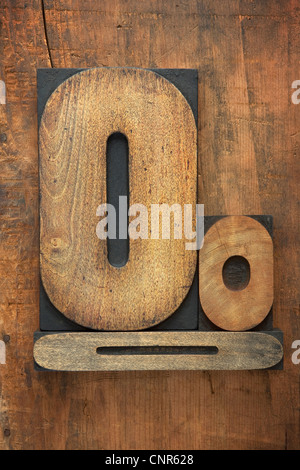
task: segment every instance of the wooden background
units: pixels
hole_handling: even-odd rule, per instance
[[[292,82],[300,78],[300,6],[298,1],[162,0],[147,1],[85,0],[1,0],[0,77],[7,85],[7,105],[0,105],[1,226],[0,263],[0,338],[6,336],[7,364],[0,367],[0,448],[8,449],[299,449],[299,366],[293,365],[291,343],[300,337],[299,304],[299,183],[300,107],[291,103]],[[119,66],[194,68],[199,69],[199,201],[205,204],[207,214],[273,214],[274,220],[275,254],[275,325],[285,332],[285,370],[268,372],[199,372],[40,373],[34,372],[32,361],[33,333],[38,327],[38,291],[39,287],[37,122],[36,101],[36,68],[65,67]]]

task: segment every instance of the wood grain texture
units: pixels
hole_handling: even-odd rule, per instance
[[[36,341],[34,348],[34,357],[38,365],[47,369],[69,371],[99,371],[144,370],[240,370],[263,369],[274,366],[282,359],[283,350],[279,341],[268,334],[258,333],[190,332],[127,332],[117,333],[63,333],[46,335]],[[217,347],[217,354],[200,354],[196,347]],[[154,355],[150,348],[155,345],[157,349],[164,348],[165,354],[158,352]],[[173,354],[166,354],[166,348],[176,348],[177,352]],[[131,347],[130,353],[122,353],[119,349]],[[109,351],[114,348],[118,348],[118,354],[110,354]],[[142,348],[143,354],[137,353]],[[98,354],[97,348],[102,349]]]
[[[291,0],[236,1],[204,0],[184,2],[93,0],[44,0],[48,47],[45,37],[41,1],[33,0],[25,6],[23,0],[1,0],[0,77],[7,85],[7,105],[0,105],[0,135],[7,135],[0,142],[1,166],[0,335],[10,335],[10,340],[6,345],[6,365],[0,365],[0,448],[6,449],[299,449],[299,367],[291,362],[291,343],[300,337],[299,308],[299,188],[300,106],[291,104],[292,82],[299,79],[300,24],[297,3]],[[285,371],[158,371],[71,373],[34,371],[32,358],[33,344],[32,334],[38,327],[39,253],[38,228],[38,169],[36,95],[36,67],[50,67],[49,50],[53,67],[78,67],[113,66],[199,68],[199,202],[205,203],[205,214],[272,214],[274,218],[274,325],[285,331]]]
[[[151,226],[151,204],[180,204],[183,215],[184,204],[191,204],[195,215],[197,172],[197,131],[192,111],[186,100],[176,87],[167,80],[151,71],[136,69],[112,68],[97,68],[78,73],[61,84],[49,98],[42,116],[39,135],[41,213],[40,236],[42,281],[49,298],[56,308],[72,321],[89,328],[111,330],[135,330],[150,327],[166,319],[178,308],[188,292],[194,277],[197,259],[197,251],[187,251],[185,237],[174,240],[171,227],[171,239],[152,239]],[[129,259],[125,266],[117,268],[108,263],[107,240],[97,238],[96,229],[99,219],[96,215],[97,207],[107,202],[106,173],[106,150],[108,137],[118,131],[127,137],[129,149],[129,205],[143,204],[148,210],[147,238],[129,239]]]
[[[203,247],[199,253],[199,294],[202,307],[208,318],[216,325],[224,330],[239,331],[252,329],[264,320],[271,308],[273,301],[273,242],[267,230],[257,221],[249,217],[241,216],[228,216],[217,221],[205,234]],[[223,277],[223,268],[226,261],[235,256],[240,256],[247,260],[250,266],[250,277],[248,285],[241,290],[232,290],[225,285]]]

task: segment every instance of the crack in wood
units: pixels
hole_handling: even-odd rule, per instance
[[[43,24],[45,36],[45,38],[48,54],[51,67],[52,68],[54,68],[53,62],[50,49],[48,33],[47,28],[46,17],[45,13],[44,0],[41,0],[42,15],[43,19]]]

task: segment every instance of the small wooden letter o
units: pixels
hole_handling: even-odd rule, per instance
[[[200,301],[203,309],[208,318],[216,325],[224,330],[239,331],[249,330],[262,322],[269,312],[273,302],[273,245],[272,240],[268,232],[258,221],[246,216],[228,216],[217,221],[207,232],[204,239],[204,245],[200,251],[199,274],[199,287]],[[226,287],[223,278],[223,267],[227,260],[234,256],[240,256],[246,259],[250,266],[250,279],[248,285],[243,290],[232,290]]]

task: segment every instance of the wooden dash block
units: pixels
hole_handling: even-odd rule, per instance
[[[272,367],[281,361],[283,354],[283,349],[280,341],[271,335],[259,332],[119,332],[110,333],[102,332],[100,333],[71,333],[47,334],[38,338],[34,346],[34,358],[38,366],[46,369],[66,371],[158,370],[231,370],[264,369]]]

